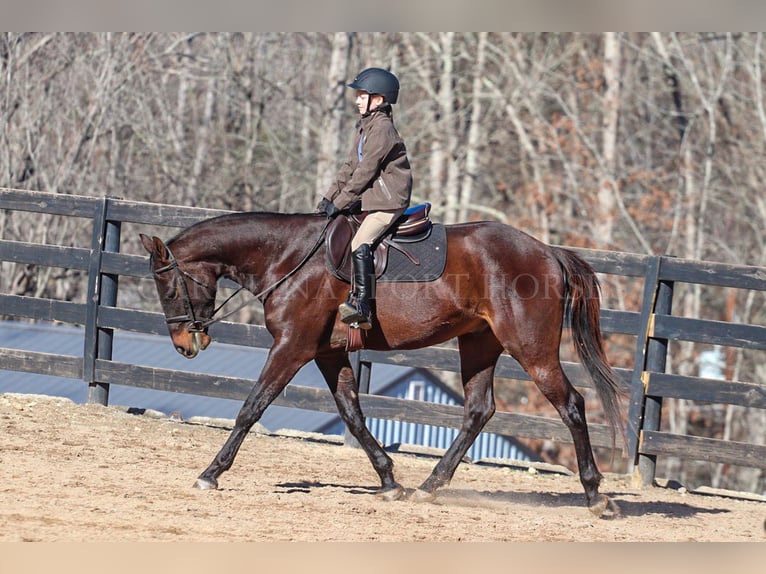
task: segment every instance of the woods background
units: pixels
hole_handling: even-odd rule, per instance
[[[764,266],[766,261],[766,195],[763,190],[766,126],[763,35],[742,33],[442,33],[3,33],[0,43],[0,187],[243,210],[310,212],[347,153],[357,118],[347,83],[365,66],[387,67],[399,76],[402,88],[394,119],[409,149],[415,180],[413,201],[431,201],[435,219],[448,223],[489,218],[512,224],[550,243]],[[663,416],[672,430],[762,443],[766,437],[766,412],[669,400]],[[766,324],[764,294],[720,288],[680,288],[673,306],[685,316]],[[0,284],[3,292],[73,300],[83,299],[76,271],[1,263]],[[3,239],[89,246],[89,232],[70,219],[1,213],[0,234]],[[689,483],[702,476],[717,486],[764,492],[762,471],[669,460],[657,472]],[[762,383],[766,378],[762,353],[725,350],[720,365],[722,377]],[[539,394],[518,383],[498,391],[499,409],[551,410]],[[603,293],[608,307],[637,310],[642,286],[606,280]],[[668,371],[696,375],[705,345],[679,344],[673,347]],[[610,336],[608,352],[614,364],[629,363],[636,342]],[[153,296],[141,286],[120,293],[140,306],[152,306]],[[568,449],[543,444],[535,446],[549,459],[570,464]],[[123,250],[141,253],[136,234],[124,234]],[[244,319],[259,320],[257,308]]]

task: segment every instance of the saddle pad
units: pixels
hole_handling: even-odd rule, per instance
[[[392,246],[388,246],[388,261],[384,273],[378,278],[378,282],[429,282],[438,279],[442,274],[446,265],[447,248],[446,239],[446,230],[443,224],[433,224],[431,232],[426,239],[416,242],[394,242]],[[398,250],[399,248],[407,251],[419,264],[413,263],[408,256]]]

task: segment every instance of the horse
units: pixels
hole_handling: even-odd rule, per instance
[[[598,517],[608,510],[619,514],[618,506],[598,490],[602,477],[594,459],[587,427],[584,400],[563,371],[559,354],[563,327],[568,326],[579,358],[593,381],[613,438],[618,430],[625,436],[619,405],[623,391],[606,358],[600,326],[600,285],[592,267],[570,249],[548,245],[514,227],[497,222],[485,221],[446,225],[447,259],[442,276],[430,282],[377,283],[373,328],[365,332],[365,348],[382,351],[418,349],[457,338],[465,413],[459,433],[426,479],[410,496],[418,500],[432,500],[438,489],[448,485],[464,455],[495,411],[493,380],[496,363],[504,351],[515,358],[556,410],[571,433],[587,507]],[[217,283],[220,278],[231,279],[263,301],[266,328],[274,339],[261,374],[239,411],[225,444],[193,485],[200,489],[218,489],[218,478],[231,467],[247,433],[304,364],[315,361],[332,394],[342,420],[366,454],[382,482],[375,494],[386,500],[399,500],[408,494],[395,478],[393,461],[365,426],[347,347],[350,329],[338,319],[338,306],[346,297],[349,286],[328,272],[322,239],[329,221],[324,215],[241,212],[215,217],[191,225],[167,242],[141,234],[173,345],[184,357],[192,358],[211,344],[208,326],[215,321]]]

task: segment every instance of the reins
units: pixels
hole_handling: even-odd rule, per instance
[[[200,332],[212,325],[234,314],[249,304],[251,301],[246,301],[241,305],[221,316],[215,317],[223,307],[245,288],[241,286],[214,309],[211,317],[204,320],[197,319],[194,310],[187,286],[182,276],[187,277],[195,283],[209,290],[213,290],[210,286],[195,277],[181,268],[169,247],[165,246],[170,263],[154,271],[155,275],[170,271],[175,271],[180,280],[186,314],[165,319],[167,324],[189,322],[191,326],[189,332]],[[254,298],[260,300],[263,304],[270,294],[299,271],[314,254],[321,245],[327,229],[332,221],[329,217],[321,230],[316,242],[297,265],[288,273],[268,287],[254,295]]]

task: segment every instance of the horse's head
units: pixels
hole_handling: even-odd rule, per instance
[[[187,264],[182,268],[168,247],[157,237],[151,237],[141,234],[141,240],[150,257],[150,263],[160,301],[167,323],[171,339],[177,351],[187,358],[193,358],[213,341],[207,334],[208,323],[214,313],[217,276],[203,263]]]

